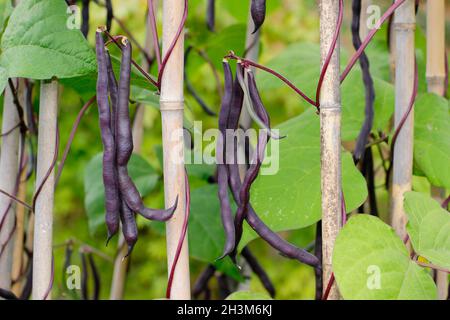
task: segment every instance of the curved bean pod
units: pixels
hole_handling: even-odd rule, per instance
[[[84,251],[80,251],[81,269],[82,274],[81,275],[81,296],[82,300],[88,300],[88,275],[87,264],[86,260],[85,253]]]
[[[92,274],[94,281],[94,291],[93,295],[92,300],[99,300],[100,290],[101,285],[100,280],[100,276],[97,267],[93,258],[93,257],[92,253],[89,253],[88,256],[88,260],[90,268],[92,272]]]
[[[105,218],[107,226],[109,239],[117,233],[119,226],[119,212],[120,208],[118,183],[117,183],[115,159],[116,155],[115,141],[111,129],[111,113],[108,100],[108,80],[107,59],[104,42],[101,31],[98,30],[96,34],[96,50],[98,65],[97,94],[97,101],[99,113],[99,121],[104,152],[103,153],[103,179],[105,191],[105,204],[106,214]]]
[[[259,263],[255,256],[252,253],[248,247],[245,247],[242,251],[241,253],[243,257],[244,257],[251,269],[258,277],[266,290],[273,299],[276,295],[276,291],[274,286],[268,275]]]
[[[117,164],[120,166],[126,166],[131,156],[133,149],[133,145],[132,132],[130,123],[129,108],[130,86],[132,50],[131,44],[125,37],[122,41],[122,55],[120,71],[120,77],[118,87],[118,99],[116,121]]]
[[[105,0],[105,4],[107,12],[106,22],[106,26],[108,33],[111,29],[112,21],[114,16],[113,11],[112,1],[110,0]]]
[[[232,212],[228,192],[228,175],[227,168],[225,164],[225,154],[227,142],[226,135],[226,131],[233,95],[233,81],[231,69],[228,62],[224,60],[223,64],[225,77],[225,86],[223,99],[219,116],[219,128],[221,135],[217,143],[217,159],[218,165],[217,169],[218,189],[218,193],[221,210],[221,217],[226,236],[226,240],[223,253],[219,260],[232,253],[235,248],[235,232]]]
[[[116,139],[116,126],[118,102],[118,85],[114,72],[109,51],[106,50],[107,57],[106,62],[107,62],[108,80],[108,91],[110,96],[111,104],[111,110],[112,114],[111,119],[111,130],[113,134],[115,141]]]
[[[131,253],[137,241],[138,237],[138,231],[134,213],[130,209],[123,200],[120,213],[120,217],[122,224],[122,231],[123,235],[128,247],[128,252],[124,258],[128,257]]]
[[[374,118],[374,108],[375,94],[374,83],[370,71],[370,67],[369,60],[364,51],[359,59],[363,77],[363,81],[365,86],[365,119],[357,140],[353,156],[355,161],[359,161],[364,153],[369,137],[369,135],[372,129]],[[360,36],[360,32],[361,0],[353,0],[352,8],[353,14],[352,24],[351,28],[352,32],[352,39],[354,48],[358,50],[362,43]]]
[[[12,292],[11,291],[0,288],[0,298],[7,300],[19,300],[19,298]]]
[[[251,14],[255,27],[253,33],[257,32],[264,22],[266,13],[266,0],[252,0],[251,5]]]
[[[169,220],[173,215],[176,209],[178,202],[178,197],[177,197],[173,206],[165,210],[155,209],[148,208],[144,206],[142,199],[135,185],[130,177],[126,166],[119,166],[118,171],[119,183],[122,196],[123,199],[131,210],[139,214],[148,220],[165,221]]]
[[[214,32],[215,30],[215,0],[208,0],[207,7],[207,26],[210,31]]]
[[[90,15],[89,10],[89,6],[90,0],[82,0],[82,20],[81,31],[85,38],[87,38],[89,30],[89,17]]]
[[[116,122],[116,135],[118,175],[119,188],[123,199],[131,210],[141,215],[147,219],[162,221],[168,221],[172,216],[177,206],[178,196],[173,207],[164,210],[158,210],[145,207],[138,191],[136,187],[128,173],[127,166],[133,150],[132,132],[130,123],[129,110],[128,104],[130,95],[130,85],[131,65],[132,45],[125,39],[123,39],[122,58],[120,73],[120,78],[118,88],[118,98]]]
[[[255,232],[270,245],[277,250],[283,255],[289,258],[294,259],[306,264],[317,268],[321,268],[319,259],[314,255],[306,251],[291,244],[282,238],[276,233],[271,230],[258,216],[251,205],[249,203],[246,220]],[[229,180],[234,182],[229,184],[235,200],[239,205],[240,198],[239,200],[240,194],[241,184],[238,170],[230,170],[230,174],[234,178]]]
[[[322,264],[322,224],[320,220],[317,224],[316,229],[316,236],[314,248],[314,252],[315,256],[319,259],[320,263],[321,266]],[[323,294],[323,277],[322,270],[319,268],[315,268],[314,272],[315,272],[316,289],[315,298],[317,300],[322,300]]]
[[[207,288],[208,283],[210,279],[214,276],[216,269],[214,265],[211,264],[207,266],[207,267],[200,275],[197,279],[194,285],[192,292],[193,297],[196,298]]]

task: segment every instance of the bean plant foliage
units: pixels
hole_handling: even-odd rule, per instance
[[[108,10],[105,26],[89,26],[89,1],[22,0],[14,7],[11,1],[0,1],[0,92],[13,85],[12,78],[26,78],[27,84],[55,79],[85,104],[78,115],[57,173],[57,184],[77,128],[90,105],[97,105],[100,120],[95,132],[104,149],[96,141],[83,169],[83,195],[87,229],[92,237],[107,243],[120,231],[128,246],[127,259],[137,241],[138,233],[164,234],[165,222],[171,219],[181,198],[188,204],[175,260],[171,267],[166,296],[170,297],[173,275],[186,231],[189,243],[189,255],[195,266],[206,267],[193,284],[192,295],[211,299],[211,279],[217,279],[217,297],[230,300],[268,300],[275,297],[277,291],[255,252],[272,251],[310,268],[315,275],[317,300],[326,299],[334,278],[344,299],[437,299],[438,293],[433,274],[450,270],[450,227],[449,200],[439,202],[430,195],[430,187],[450,191],[450,102],[446,97],[427,92],[426,71],[426,37],[420,25],[416,29],[417,93],[414,97],[414,146],[413,175],[425,188],[414,183],[411,191],[404,194],[407,239],[401,239],[388,223],[387,194],[389,190],[395,140],[400,131],[392,126],[396,96],[389,63],[391,53],[386,38],[388,27],[383,24],[372,39],[361,39],[366,56],[350,47],[341,49],[341,70],[349,70],[341,79],[342,126],[341,135],[342,202],[340,214],[344,222],[335,242],[332,260],[333,275],[328,288],[322,287],[322,221],[320,92],[327,66],[321,66],[321,45],[301,37],[281,39],[290,43],[273,53],[265,47],[274,36],[269,33],[274,12],[281,13],[281,1],[248,0],[186,1],[185,19],[178,29],[186,32],[184,77],[186,89],[184,124],[185,138],[203,134],[202,129],[236,130],[242,127],[246,116],[252,120],[250,127],[261,131],[248,149],[241,150],[247,157],[244,170],[235,162],[237,149],[225,152],[225,140],[217,139],[208,151],[217,158],[234,159],[231,163],[185,164],[186,191],[165,209],[149,209],[146,205],[163,207],[164,186],[162,145],[159,137],[145,142],[146,153],[132,154],[135,135],[132,119],[136,122],[139,108],[153,107],[143,120],[145,129],[161,129],[158,121],[162,78],[171,55],[160,58],[158,35],[150,53],[112,10],[110,1],[94,1],[90,4]],[[92,252],[84,247],[79,249],[83,272],[82,298],[88,299],[87,280],[89,274],[94,280],[94,299],[99,299],[100,279]],[[67,5],[84,4],[81,29],[68,27],[74,16]],[[249,281],[249,269],[267,293],[248,290],[234,292],[238,286]],[[275,174],[264,174],[266,150],[277,152]],[[185,161],[203,157],[195,142],[184,145]],[[35,118],[34,96],[31,88],[26,103],[27,123]],[[71,260],[74,242],[67,241],[64,268]],[[260,58],[248,58],[248,51],[259,45]],[[149,10],[147,18],[159,28],[158,15],[152,16]],[[196,129],[196,121],[201,121],[208,128]],[[30,139],[30,151],[33,155],[35,141]],[[118,256],[123,253],[120,246],[114,254]],[[250,35],[258,42],[248,44]],[[348,36],[340,26],[341,37]],[[353,25],[354,45],[357,28]],[[204,20],[197,21],[201,10]],[[353,0],[354,8],[358,8],[358,0]],[[27,208],[32,212],[35,200]]]

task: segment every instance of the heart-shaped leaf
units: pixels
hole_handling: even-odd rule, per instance
[[[414,146],[414,165],[417,170],[425,175],[432,185],[446,188],[450,188],[450,124],[449,101],[437,95],[428,93],[419,96],[415,103]]]
[[[95,55],[79,29],[71,27],[69,22],[73,17],[65,2],[58,0],[22,0],[16,7],[12,13],[1,40],[1,52],[0,64],[8,70],[9,77],[20,77],[36,79],[67,78],[85,75],[96,71]]]
[[[450,270],[450,213],[441,207],[435,200],[424,194],[416,192],[409,192],[405,194],[404,204],[408,219],[407,230],[412,242],[413,247],[416,252],[434,264],[443,268]]]
[[[429,273],[410,259],[408,251],[402,241],[396,234],[394,230],[376,217],[361,214],[351,218],[338,235],[335,244],[333,255],[333,269],[340,292],[345,299],[352,300],[412,300],[437,299],[437,290],[433,280]]]

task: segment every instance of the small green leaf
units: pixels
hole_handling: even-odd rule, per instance
[[[280,134],[286,138],[269,143],[268,150],[272,150],[272,164],[279,160],[279,169],[274,175],[266,175],[260,174],[251,189],[251,203],[262,220],[273,230],[277,232],[303,228],[313,224],[321,219],[320,155],[320,138],[319,117],[310,109],[300,116],[292,119],[279,126]],[[364,179],[355,166],[350,153],[342,152],[342,166],[343,188],[348,212],[357,208],[363,203],[367,196],[367,187]],[[256,238],[256,234],[251,228],[246,228],[242,240],[242,246]],[[274,143],[279,144],[279,151],[275,153],[273,147]]]
[[[233,293],[226,298],[226,300],[272,300],[272,298],[266,294],[257,292],[245,291],[238,291]]]
[[[437,290],[433,280],[428,272],[409,259],[409,253],[402,241],[396,234],[394,230],[376,217],[361,214],[351,218],[338,235],[335,244],[333,255],[333,269],[339,289],[344,298],[350,300],[421,300],[437,298]]]
[[[1,46],[2,54],[0,59],[1,65],[6,66],[10,77],[20,77],[36,79],[65,78],[80,76],[90,73],[95,72],[96,68],[95,56],[93,51],[78,29],[69,28],[68,22],[71,17],[64,1],[56,0],[22,0],[13,11],[1,40]]]
[[[412,242],[413,247],[416,252],[437,266],[450,270],[450,213],[441,207],[438,202],[426,195],[416,192],[409,192],[405,194],[404,204],[408,219],[407,230]]]
[[[84,177],[85,201],[85,208],[87,213],[89,229],[92,234],[96,233],[100,227],[104,225],[104,216],[105,212],[104,201],[104,191],[102,171],[102,165],[103,153],[100,153],[92,158],[86,167]],[[128,165],[129,174],[133,180],[141,195],[143,197],[149,194],[155,187],[159,178],[159,176],[146,160],[140,156],[133,154]]]
[[[435,94],[427,93],[419,96],[415,103],[414,163],[416,170],[424,174],[428,179],[432,185],[450,189],[450,126],[449,101]]]

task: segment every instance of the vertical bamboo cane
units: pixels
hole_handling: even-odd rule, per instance
[[[173,50],[162,78],[160,104],[162,120],[162,128],[164,163],[165,206],[172,206],[178,196],[178,205],[173,218],[166,225],[168,268],[171,269],[182,229],[185,212],[185,184],[183,122],[184,99],[183,92],[184,42],[184,33],[183,31]],[[164,0],[163,5],[163,56],[165,56],[175,37],[183,16],[184,0]],[[178,261],[173,280],[171,299],[190,299],[190,287],[188,241],[186,235]]]
[[[396,96],[395,97],[395,128],[397,128],[401,120],[407,112],[413,91],[415,72],[415,41],[414,37],[415,25],[415,0],[408,0],[396,10],[393,28],[394,28],[396,44],[395,53],[396,60],[395,79]],[[402,129],[399,134],[394,148],[393,179],[391,194],[391,222],[393,227],[402,240],[406,237],[406,216],[403,205],[403,197],[404,193],[411,190],[412,184],[412,180],[414,117],[414,110],[412,110]]]
[[[52,265],[52,245],[53,223],[54,180],[54,170],[52,170],[37,199],[35,209],[35,217],[33,261],[33,287],[32,296],[33,300],[40,300],[44,298],[48,291],[51,283]],[[42,182],[53,161],[55,150],[55,145],[57,130],[58,82],[54,80],[50,82],[41,82],[40,100],[39,121],[38,149],[37,160],[36,187],[38,187]],[[50,292],[46,299],[51,299]]]
[[[25,214],[26,214],[24,206],[16,206],[16,229],[14,237],[14,246],[13,253],[12,270],[11,277],[13,282],[11,291],[18,296],[19,296],[22,290],[22,282],[18,281],[22,273],[23,269],[24,247],[25,218]],[[21,181],[19,186],[18,197],[22,201],[26,202],[26,186],[27,188],[26,177],[27,173],[25,169],[21,174],[20,181]]]
[[[18,280],[22,273],[24,264],[23,262],[24,254],[24,241],[25,223],[26,211],[24,206],[18,205],[20,206],[16,206],[16,227],[13,238],[14,240],[14,244],[12,256],[12,269],[11,274],[12,284],[11,291],[18,296],[19,296],[22,290],[22,282]],[[18,199],[26,202],[26,197],[27,183],[26,178],[27,172],[25,166],[20,178],[20,182],[17,195]],[[25,101],[24,93],[25,83],[24,79],[18,79],[19,83],[17,93],[20,104],[23,106]],[[28,126],[25,118],[24,120],[26,125]],[[19,148],[22,147],[19,141]],[[19,169],[21,164],[19,163]]]
[[[322,203],[322,223],[323,245],[323,276],[324,288],[326,287],[330,279],[332,272],[332,256],[335,240],[339,230],[342,226],[341,203],[342,198],[341,189],[341,121],[340,73],[340,65],[339,58],[340,46],[338,41],[336,48],[329,65],[327,73],[324,80],[320,98],[321,110],[320,115],[321,137],[321,181]],[[324,62],[331,45],[336,28],[339,11],[339,0],[320,0],[320,31],[322,66]],[[333,285],[328,298],[334,300],[340,298],[340,294],[336,285]]]
[[[123,237],[123,233],[119,233],[118,246],[118,251],[114,263],[114,267],[110,295],[110,300],[122,300],[124,295],[125,286],[127,271],[129,264],[129,259],[122,259],[126,255],[128,250]],[[145,105],[139,105],[136,112],[132,130],[133,136],[133,142],[134,148],[133,152],[139,154],[141,151],[144,129]],[[154,57],[154,52],[150,22],[150,19],[147,18],[146,23],[146,33],[145,50],[150,57]],[[144,59],[143,66],[144,70],[148,71],[149,67],[146,59]],[[154,0],[153,3],[155,10],[158,6],[158,1]]]
[[[445,5],[444,0],[427,0],[427,69],[426,74],[428,86],[428,91],[441,96],[445,94],[446,89],[445,84]],[[440,300],[446,300],[448,293],[448,275],[444,272],[436,271],[436,282],[438,289],[438,295]],[[446,191],[440,188],[432,187],[432,194],[434,198],[441,201]]]
[[[14,227],[15,211],[15,205],[11,203],[11,199],[4,195],[0,195],[0,219],[3,220],[4,214],[8,215],[0,232],[0,244],[2,245],[8,242],[0,259],[0,288],[8,290],[11,288],[12,250],[14,241],[8,239]],[[15,188],[18,169],[19,155],[19,139],[20,129],[17,128],[2,138],[2,146],[0,158],[0,188],[8,193],[13,194]],[[8,85],[5,90],[2,127],[2,133],[6,133],[20,122],[16,106],[13,101],[13,95]],[[7,210],[8,206],[12,206]]]
[[[436,0],[430,1],[427,1],[427,69],[426,74],[428,86],[428,91],[435,93],[441,96],[444,94],[445,89],[445,7],[444,0]]]

